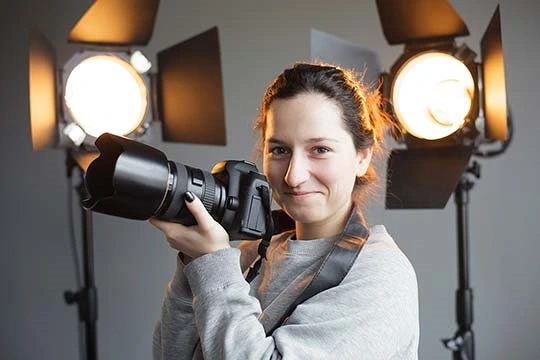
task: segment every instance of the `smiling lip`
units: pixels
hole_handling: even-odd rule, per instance
[[[306,191],[304,192],[286,192],[285,194],[288,196],[293,198],[294,199],[303,199],[308,197],[312,195],[318,193],[314,191]]]

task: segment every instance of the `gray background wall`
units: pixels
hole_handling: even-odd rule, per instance
[[[1,28],[0,145],[1,166],[0,215],[0,359],[74,359],[78,357],[77,308],[64,305],[62,297],[63,290],[76,288],[68,232],[67,209],[68,184],[64,172],[64,154],[59,149],[32,153],[28,117],[27,82],[27,34],[30,25],[37,24],[57,48],[60,65],[75,48],[66,46],[67,32],[86,6],[84,1],[51,0],[46,2],[25,0],[3,4]],[[508,96],[516,123],[515,142],[504,156],[483,162],[483,175],[471,194],[471,279],[475,294],[475,328],[478,359],[540,359],[540,346],[537,341],[540,324],[538,265],[540,247],[537,236],[539,205],[538,185],[540,123],[537,114],[540,74],[537,61],[540,57],[539,2],[532,0],[505,0],[501,4]],[[283,2],[235,0],[225,1],[182,1],[163,0],[159,11],[153,39],[145,51],[151,58],[160,50],[215,25],[220,27],[228,143],[226,148],[153,142],[173,159],[205,169],[224,158],[250,158],[256,141],[250,129],[264,88],[280,70],[296,61],[309,59],[310,29],[315,28],[378,51],[384,69],[400,54],[400,47],[388,47],[383,37],[373,1],[334,0],[320,3],[302,0]],[[159,310],[163,289],[173,271],[174,255],[157,231],[145,223],[95,215],[95,263],[99,300],[99,354],[101,359],[145,359],[151,356],[151,335]],[[372,222],[384,222],[415,265],[419,281],[421,317],[420,359],[450,359],[450,353],[441,346],[439,339],[452,335],[456,327],[454,319],[454,292],[456,284],[455,208],[451,200],[445,210],[423,211],[385,211],[376,207],[369,212]],[[463,39],[475,51],[496,4],[496,0],[453,0],[452,4],[467,24],[472,35]]]

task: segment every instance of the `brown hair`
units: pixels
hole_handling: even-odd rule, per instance
[[[264,135],[266,128],[266,115],[272,101],[276,99],[287,99],[306,92],[321,93],[336,102],[341,109],[344,123],[352,138],[356,150],[363,150],[371,147],[373,151],[373,159],[365,175],[356,179],[356,183],[354,192],[356,201],[364,200],[362,195],[375,184],[377,179],[374,163],[385,157],[384,144],[384,134],[387,127],[394,125],[390,117],[382,108],[382,98],[378,89],[369,90],[362,81],[362,76],[357,76],[353,71],[335,66],[323,64],[297,63],[292,67],[285,70],[268,86],[263,97],[259,115],[254,128],[261,130],[261,150],[264,146]]]

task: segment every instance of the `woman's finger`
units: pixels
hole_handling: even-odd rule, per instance
[[[157,228],[164,233],[167,238],[176,238],[180,236],[185,237],[190,235],[195,232],[187,226],[177,223],[166,221],[161,220],[154,218],[149,218],[149,222]]]
[[[150,218],[149,221],[150,223],[160,230],[165,233],[169,233],[173,228],[181,224],[178,224],[174,223],[157,219],[158,218]]]
[[[181,224],[164,221],[153,218],[150,219],[150,223],[163,232],[171,247],[188,255],[193,258],[224,248],[230,247],[228,234],[222,226],[212,218],[198,197],[189,192],[185,196],[186,205],[198,224],[190,227]]]
[[[199,227],[203,230],[210,228],[215,221],[206,209],[203,204],[201,200],[191,192],[185,192],[184,198],[188,209],[195,219]]]

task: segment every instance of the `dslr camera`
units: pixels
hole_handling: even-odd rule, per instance
[[[96,145],[101,154],[88,167],[85,177],[85,185],[89,197],[83,201],[83,206],[87,209],[106,214],[130,219],[145,220],[151,217],[192,226],[197,223],[184,204],[184,195],[188,190],[200,198],[211,216],[225,228],[231,239],[259,239],[272,230],[271,205],[271,189],[264,175],[259,172],[255,164],[242,160],[230,160],[218,162],[209,172],[168,160],[164,153],[152,147],[127,138],[105,133],[97,138]]]

